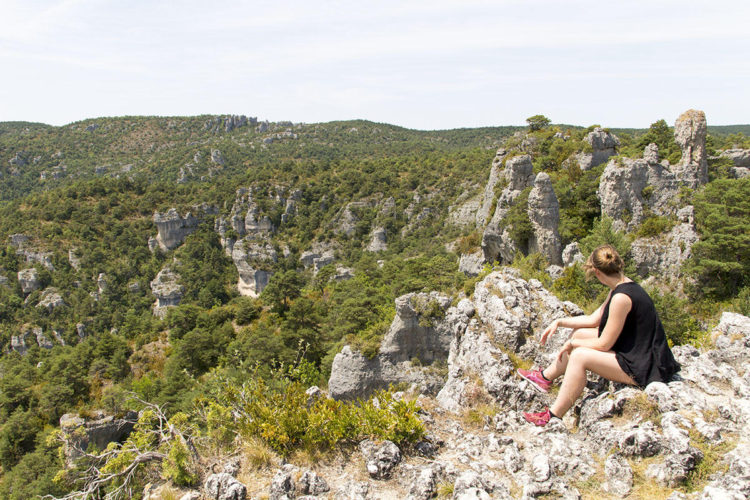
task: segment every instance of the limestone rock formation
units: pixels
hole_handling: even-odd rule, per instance
[[[412,364],[412,359],[418,359],[421,365],[429,365],[447,358],[452,335],[452,323],[461,323],[452,317],[461,314],[456,309],[449,318],[446,312],[450,305],[450,298],[434,293],[407,294],[396,299],[396,315],[381,344],[379,352],[374,358],[370,359],[346,345],[334,359],[329,382],[329,392],[335,399],[352,399],[365,396],[377,389],[387,388],[389,384],[404,382],[416,384],[426,391],[435,390],[435,385],[441,383]]]
[[[55,270],[52,260],[52,253],[34,248],[31,243],[31,239],[27,236],[23,234],[14,234],[9,237],[11,246],[16,249],[16,255],[22,256],[27,263],[38,263],[42,265],[46,268],[51,271]]]
[[[694,225],[694,210],[692,206],[685,206],[677,212],[677,216],[680,221],[669,233],[652,237],[635,239],[631,246],[631,257],[636,266],[637,272],[640,276],[659,275],[674,280],[682,276],[681,266],[691,255],[691,247],[699,240],[699,236]]]
[[[512,241],[506,228],[501,227],[501,222],[523,190],[532,185],[534,179],[532,162],[530,155],[522,155],[505,160],[505,168],[502,172],[502,181],[505,187],[497,200],[495,212],[484,231],[481,245],[486,262],[508,262],[512,261],[517,250],[516,244]]]
[[[30,268],[28,269],[24,269],[18,272],[18,281],[23,294],[28,294],[40,288],[41,284],[38,271],[34,268]]]
[[[466,227],[475,225],[476,219],[482,203],[482,199],[477,196],[471,197],[471,191],[464,191],[458,198],[453,205],[450,206],[448,212],[448,223],[455,226]]]
[[[44,334],[42,328],[38,327],[34,327],[32,330],[33,335],[36,337],[37,344],[44,349],[52,349],[54,346],[53,342]]]
[[[277,253],[269,243],[247,239],[243,239],[234,244],[231,256],[239,274],[238,289],[241,295],[246,296],[257,297],[269,283],[272,275],[271,267],[277,260]]]
[[[674,139],[682,150],[682,158],[674,170],[677,174],[688,187],[695,188],[708,182],[706,147],[707,124],[704,112],[691,109],[679,116],[675,123]]]
[[[376,227],[371,231],[370,240],[366,250],[370,252],[376,252],[383,251],[387,250],[387,243],[386,232],[384,228],[380,227]]]
[[[377,204],[371,200],[364,201],[357,201],[346,204],[336,215],[332,223],[333,230],[335,234],[349,236],[353,235],[356,229],[356,225],[360,218],[360,211],[373,207]]]
[[[626,158],[618,162],[613,160],[609,162],[600,179],[598,194],[601,202],[602,214],[611,217],[617,230],[632,230],[638,227],[650,212],[660,215],[672,215],[675,210],[673,202],[683,184],[677,176],[667,167],[658,163],[649,163],[643,159],[634,160]]]
[[[258,122],[257,117],[248,117],[244,115],[232,115],[228,116],[222,117],[217,116],[207,121],[204,125],[204,129],[210,131],[215,134],[220,133],[222,130],[227,133],[239,128],[247,126],[255,126]]]
[[[218,500],[246,500],[247,496],[247,487],[230,474],[225,472],[209,475],[204,482],[204,490],[207,498]]]
[[[559,221],[559,203],[553,189],[549,175],[543,172],[537,175],[528,199],[528,213],[533,229],[533,233],[529,241],[529,253],[538,252],[545,256],[550,263],[558,266],[562,264],[562,242],[558,231]]]
[[[27,331],[17,335],[11,335],[11,341],[10,346],[11,350],[16,352],[22,356],[26,354],[28,350],[28,346],[26,342],[30,336],[32,332]]]
[[[500,148],[497,152],[492,160],[492,166],[490,169],[490,176],[484,188],[484,193],[482,196],[482,201],[476,216],[476,221],[477,227],[483,227],[492,216],[490,212],[492,208],[492,202],[495,201],[495,187],[500,180],[504,175],[505,166],[504,161],[508,153],[504,148]]]
[[[314,275],[323,267],[334,262],[335,258],[336,246],[329,244],[315,242],[311,250],[306,251],[301,254],[300,261],[305,269],[312,269]]]
[[[163,214],[156,212],[152,218],[158,230],[158,234],[156,240],[162,251],[168,251],[177,247],[183,242],[186,237],[197,229],[199,222],[197,218],[188,213],[182,218],[174,207]]]
[[[396,444],[387,440],[380,443],[376,443],[370,440],[365,440],[359,443],[360,450],[365,459],[367,472],[373,479],[386,479],[390,477],[393,469],[401,460],[401,454],[400,450]]]
[[[706,132],[706,122],[704,112],[689,110],[678,118],[675,127],[675,139],[682,149],[682,159],[677,165],[671,166],[666,162],[658,163],[658,155],[653,145],[647,146],[643,159],[634,160],[626,158],[619,161],[610,160],[601,177],[599,187],[599,195],[603,214],[614,219],[615,229],[632,231],[650,214],[666,216],[675,214],[677,209],[675,201],[682,187],[695,188],[707,182],[707,164],[705,148]]]
[[[721,152],[719,156],[721,157],[730,159],[733,163],[735,167],[744,168],[750,168],[750,149],[729,149]]]
[[[217,149],[212,149],[211,152],[210,158],[211,162],[217,165],[222,166],[225,164],[225,160],[221,151]]]
[[[160,318],[165,317],[168,308],[179,305],[184,293],[184,287],[179,284],[180,276],[169,267],[164,267],[150,284],[153,295],[157,298],[153,310],[153,314]]]
[[[574,265],[576,262],[581,263],[585,262],[585,258],[581,252],[578,242],[571,242],[563,249],[562,256],[563,265],[567,267]]]
[[[472,253],[466,254],[461,254],[459,260],[459,271],[462,272],[468,276],[477,276],[482,271],[484,264],[484,254],[480,249]]]
[[[68,259],[69,263],[76,271],[80,271],[81,264],[80,262],[80,258],[77,253],[76,249],[71,248],[68,252]]]
[[[591,147],[591,152],[585,152],[577,154],[577,159],[579,166],[582,170],[588,170],[605,162],[612,156],[616,155],[620,144],[619,139],[613,134],[599,127],[597,127],[587,135],[584,139]]]
[[[535,341],[530,341],[533,335],[539,333],[555,318],[583,313],[580,309],[572,303],[562,302],[544,289],[538,281],[527,282],[519,278],[516,270],[506,268],[500,271],[494,271],[476,285],[472,301],[458,306],[474,309],[476,313],[469,323],[455,329],[458,333],[452,343],[448,363],[449,367],[448,378],[437,397],[438,402],[447,409],[457,410],[472,392],[471,374],[475,374],[481,381],[482,386],[495,398],[513,407],[532,400],[534,391],[512,379],[513,367],[505,352],[514,352],[541,365],[546,365],[564,340],[563,335],[550,339],[546,346],[541,346]]]
[[[37,307],[41,308],[45,308],[48,312],[52,312],[55,308],[66,305],[62,297],[57,289],[53,288],[46,288],[42,293],[41,299],[37,305]]]
[[[654,143],[650,143],[644,148],[643,158],[647,163],[651,164],[655,164],[659,163],[659,154],[658,145]]]
[[[84,418],[76,414],[70,413],[63,415],[60,419],[60,427],[66,438],[65,455],[69,464],[82,455],[87,449],[89,445],[93,445],[102,450],[106,448],[109,443],[122,441],[129,435],[138,419],[138,414],[134,411],[129,411],[121,418],[117,418],[102,411],[98,411],[90,418]]]

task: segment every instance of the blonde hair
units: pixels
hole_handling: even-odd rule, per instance
[[[618,252],[612,245],[606,244],[596,248],[588,258],[584,266],[587,278],[591,278],[594,274],[594,270],[597,269],[605,274],[610,276],[622,273],[624,267],[624,263]]]

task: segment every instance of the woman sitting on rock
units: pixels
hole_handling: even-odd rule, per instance
[[[523,413],[526,420],[539,426],[545,426],[551,418],[561,418],[572,406],[586,385],[588,370],[610,380],[643,387],[654,381],[668,382],[679,368],[668,345],[663,327],[650,297],[639,285],[623,274],[624,263],[617,251],[610,245],[603,245],[594,250],[584,266],[587,277],[594,276],[611,290],[605,302],[591,315],[564,318],[553,321],[544,331],[541,338],[542,345],[559,327],[573,328],[573,332],[558,353],[555,360],[544,370],[518,370],[519,375],[530,382],[538,390],[547,392],[553,381],[564,374],[559,393],[552,407],[538,413]]]

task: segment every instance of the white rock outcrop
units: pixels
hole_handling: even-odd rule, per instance
[[[169,308],[179,305],[184,293],[184,287],[179,282],[180,276],[169,267],[164,267],[150,284],[153,295],[157,298],[153,308],[153,315],[161,318],[165,317]]]
[[[481,245],[486,262],[492,262],[497,261],[501,263],[511,262],[517,250],[516,242],[512,241],[507,228],[502,227],[502,222],[511,207],[524,190],[532,185],[534,178],[531,156],[527,155],[521,155],[505,160],[505,167],[502,173],[502,181],[505,187],[497,199],[495,211],[484,231]]]
[[[588,134],[583,140],[591,146],[591,152],[585,152],[579,153],[576,157],[579,167],[583,170],[588,170],[605,162],[611,157],[617,154],[617,150],[620,144],[619,138],[610,132],[605,130],[600,127],[597,127]]]
[[[562,241],[558,230],[559,222],[559,203],[554,191],[549,175],[541,171],[535,178],[532,190],[529,194],[527,211],[532,225],[533,232],[528,244],[528,253],[539,253],[545,256],[549,263],[558,266],[562,264]]]
[[[610,161],[601,176],[598,193],[601,204],[602,215],[610,216],[614,221],[614,229],[631,231],[638,227],[649,214],[671,216],[676,214],[678,206],[675,202],[682,187],[695,188],[707,182],[707,164],[705,148],[706,132],[706,121],[703,111],[690,110],[679,117],[675,125],[675,139],[682,149],[682,160],[676,165],[671,166],[665,161],[658,163],[658,154],[651,143],[644,152],[644,158],[635,160],[627,158]]]
[[[239,273],[238,290],[241,295],[246,296],[257,297],[268,284],[273,274],[272,267],[277,260],[277,253],[271,244],[244,238],[233,245],[232,259]]]

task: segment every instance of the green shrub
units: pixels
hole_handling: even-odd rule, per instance
[[[392,441],[398,444],[412,443],[424,437],[425,429],[417,415],[418,407],[414,401],[395,400],[389,391],[379,391],[371,399],[347,402],[326,398],[321,398],[311,402],[305,392],[306,387],[298,382],[282,379],[270,384],[260,378],[253,378],[239,387],[230,383],[225,384],[221,398],[240,416],[239,426],[240,432],[245,438],[260,438],[281,455],[288,456],[299,448],[327,450],[339,445],[353,444],[367,438]]]
[[[649,293],[653,301],[660,319],[665,330],[666,335],[670,345],[692,344],[699,347],[707,341],[707,333],[696,319],[691,310],[690,303],[687,299],[681,299],[670,293],[660,293],[655,290],[650,290]]]
[[[653,215],[653,216],[647,218],[641,223],[636,232],[636,237],[653,237],[669,231],[675,226],[676,222],[673,218],[662,216]]]

